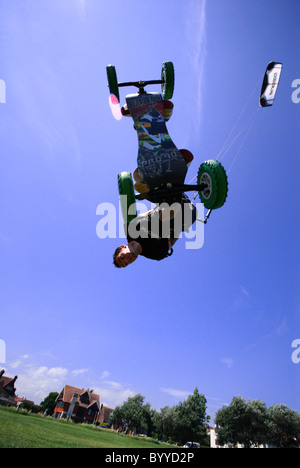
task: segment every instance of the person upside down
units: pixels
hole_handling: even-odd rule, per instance
[[[113,263],[118,268],[124,268],[135,261],[140,256],[159,261],[171,256],[173,252],[173,247],[183,231],[187,232],[197,218],[197,209],[191,202],[185,193],[180,193],[172,203],[171,207],[164,203],[145,213],[139,215],[132,221],[125,226],[126,234],[128,243],[120,245],[115,251],[113,255]],[[137,167],[133,174],[135,190],[140,193],[148,192],[149,188],[143,179]],[[164,100],[164,117],[165,121],[169,120],[173,111],[173,103],[168,100]],[[183,157],[188,168],[193,160],[193,154],[185,149],[179,150]],[[121,111],[124,116],[131,116],[126,105],[122,107]]]

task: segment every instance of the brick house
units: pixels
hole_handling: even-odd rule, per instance
[[[95,394],[91,390],[80,389],[67,385],[66,384],[56,399],[56,406],[54,410],[54,418],[64,418],[71,419],[75,422],[82,423],[87,423],[91,424],[96,423],[100,414],[100,396]]]
[[[0,373],[0,405],[15,406],[16,406],[16,402],[15,399],[16,398],[15,391],[16,393],[15,383],[18,377],[18,376],[12,377],[14,378],[4,376],[5,370],[1,370]]]
[[[101,405],[101,410],[97,421],[101,426],[101,423],[106,423],[111,424],[111,422],[110,418],[111,414],[114,410],[114,409],[107,407],[102,404]]]

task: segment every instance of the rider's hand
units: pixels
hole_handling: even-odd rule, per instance
[[[128,117],[126,116],[130,117],[130,113],[128,109],[128,108],[126,103],[123,107],[122,105],[121,111],[122,115]]]

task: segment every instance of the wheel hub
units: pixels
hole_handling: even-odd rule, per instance
[[[212,185],[212,180],[210,176],[207,172],[205,172],[201,175],[200,180],[200,184],[206,184],[206,187],[201,193],[204,199],[208,200],[209,199],[211,195]]]

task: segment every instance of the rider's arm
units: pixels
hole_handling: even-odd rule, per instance
[[[124,106],[122,106],[121,111],[122,115],[128,117],[130,117],[131,116],[129,111],[128,108],[127,104],[124,104]]]

